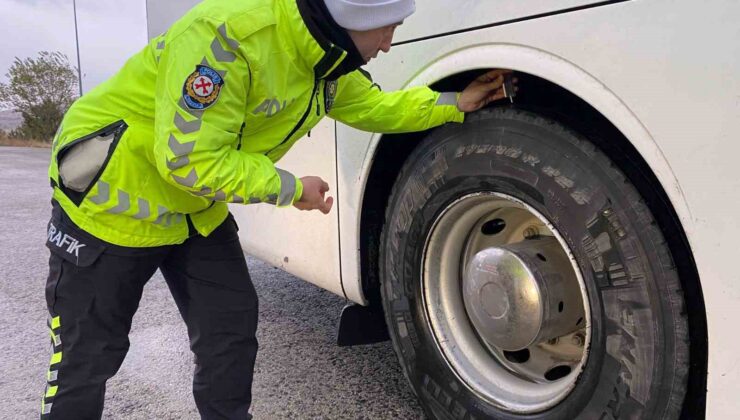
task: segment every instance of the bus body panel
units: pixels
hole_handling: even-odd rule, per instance
[[[633,143],[659,179],[679,217],[690,242],[700,276],[707,312],[710,343],[707,418],[725,418],[740,411],[740,400],[734,397],[740,366],[735,351],[737,340],[732,332],[740,313],[740,275],[735,265],[740,255],[734,241],[740,234],[736,215],[740,213],[740,176],[736,169],[740,124],[740,26],[735,23],[740,14],[740,3],[729,0],[706,3],[688,1],[655,0],[626,2],[397,46],[391,53],[367,67],[377,82],[388,91],[410,85],[431,83],[453,73],[473,68],[502,67],[531,73],[561,85],[595,107]],[[359,211],[375,148],[381,135],[363,133],[342,125],[337,126],[339,166],[340,222],[344,289],[349,299],[364,302],[359,281],[359,256],[345,251],[359,247]],[[359,209],[354,215],[346,209]],[[697,23],[707,23],[698,30]]]
[[[240,225],[240,240],[246,252],[288,272],[343,297],[339,258],[339,228],[338,219],[339,211],[336,201],[329,215],[325,215],[318,211],[299,211],[293,207],[277,209],[270,204],[244,205],[231,205],[230,209]],[[311,130],[311,136],[302,138],[292,148],[276,165],[298,176],[319,176],[328,183],[330,189],[327,195],[337,198],[335,130],[335,123],[328,117]]]
[[[416,12],[397,28],[394,42],[401,42],[480,26],[496,24],[518,19],[559,12],[604,2],[597,0],[548,0],[528,1],[506,0],[454,0],[422,0],[416,2]]]

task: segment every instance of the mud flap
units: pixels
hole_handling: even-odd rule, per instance
[[[338,330],[337,345],[341,347],[347,346],[358,345],[373,344],[389,340],[389,336],[382,309],[374,306],[364,306],[356,304],[348,304],[343,309],[340,318],[340,322]]]

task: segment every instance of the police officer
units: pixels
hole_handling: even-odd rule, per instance
[[[160,268],[186,325],[196,362],[193,391],[197,407],[203,419],[249,419],[252,376],[256,353],[257,299],[227,203],[263,203],[328,213],[333,205],[326,182],[316,176],[298,177],[274,165],[291,147],[326,115],[359,129],[378,132],[405,132],[423,130],[448,122],[462,122],[464,114],[502,97],[502,72],[496,70],[479,78],[460,94],[435,92],[423,86],[385,94],[360,67],[390,47],[395,28],[415,10],[414,0],[204,0],[132,58],[115,75],[75,102],[66,114],[53,143],[49,177],[54,190],[47,245],[51,251],[46,292],[53,349],[41,411],[42,419],[94,419],[102,416],[106,380],[117,372],[129,347],[128,333],[146,281]]]

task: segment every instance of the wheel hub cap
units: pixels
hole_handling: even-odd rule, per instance
[[[464,302],[472,322],[482,337],[490,344],[508,350],[518,350],[526,347],[538,336],[542,322],[542,303],[541,294],[534,275],[517,255],[504,248],[489,248],[477,253],[469,267],[463,281]]]
[[[574,299],[564,291],[571,290],[576,279],[563,275],[569,271],[563,268],[568,262],[555,239],[551,237],[526,240],[520,243],[488,248],[479,251],[468,265],[463,281],[463,295],[465,306],[471,321],[482,338],[495,347],[511,351],[523,349],[535,343],[544,341],[570,333],[579,328],[578,321],[583,315],[583,308],[580,299]]]

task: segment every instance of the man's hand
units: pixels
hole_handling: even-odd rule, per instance
[[[329,191],[329,185],[319,177],[313,176],[307,176],[300,179],[303,185],[303,190],[301,198],[292,205],[301,210],[319,210],[325,214],[329,213],[333,204],[333,197],[325,198],[325,193]]]
[[[506,70],[496,69],[482,75],[475,79],[459,96],[457,106],[460,111],[465,112],[473,112],[483,107],[489,103],[506,97],[503,90],[504,75],[512,73],[512,70]],[[514,78],[512,82],[516,83],[518,79]]]

